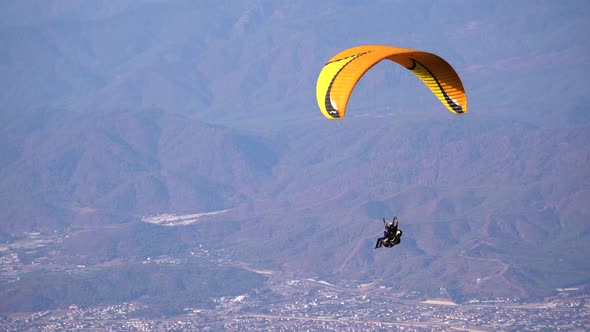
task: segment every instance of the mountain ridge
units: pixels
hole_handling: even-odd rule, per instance
[[[94,2],[71,4],[50,0],[43,5],[13,1],[0,3],[0,73],[0,116],[0,221],[0,236],[6,242],[32,232],[74,231],[74,237],[54,250],[76,261],[76,252],[84,252],[92,263],[107,264],[115,253],[135,261],[142,251],[157,255],[185,252],[198,242],[230,253],[232,258],[256,267],[277,269],[303,276],[318,275],[332,281],[347,278],[388,281],[395,289],[418,290],[430,296],[451,297],[457,301],[484,296],[540,297],[572,285],[587,285],[590,268],[584,256],[588,250],[589,125],[587,87],[589,7],[582,1],[565,6],[543,1],[535,4],[504,2],[477,4],[453,1],[444,4],[419,1],[409,4],[378,0],[363,4],[355,1],[299,2],[281,1],[219,2],[196,5],[192,1]],[[347,47],[373,43],[409,47],[439,54],[456,68],[467,90],[469,113],[457,117],[449,113],[410,72],[392,63],[379,63],[360,80],[350,100],[346,119],[328,122],[317,109],[314,92],[316,76],[330,56]],[[142,223],[140,218],[164,213],[195,214],[230,209],[174,231]],[[381,218],[399,215],[404,235],[401,245],[389,251],[371,249],[382,228]],[[123,234],[137,235],[124,244]]]

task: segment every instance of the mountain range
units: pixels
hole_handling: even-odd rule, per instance
[[[564,6],[551,2],[472,2],[324,1],[251,1],[247,2],[137,1],[94,1],[79,3],[6,1],[0,4],[1,137],[0,154],[0,233],[6,241],[25,232],[76,229],[75,234],[58,249],[65,256],[83,255],[83,262],[102,263],[119,258],[174,253],[197,242],[224,249],[235,259],[257,267],[334,280],[380,280],[399,290],[419,290],[429,296],[451,297],[458,301],[476,297],[539,297],[554,293],[555,288],[589,284],[589,278],[590,186],[590,120],[587,91],[590,49],[585,33],[590,27],[590,5],[576,0]],[[341,49],[360,44],[389,44],[437,53],[456,68],[468,93],[468,114],[458,116],[448,113],[417,79],[392,63],[379,63],[357,84],[345,120],[326,121],[315,105],[315,80],[325,61]],[[207,217],[194,224],[169,228],[141,223],[143,215],[203,213],[228,209],[226,213]],[[399,216],[404,234],[401,245],[391,250],[371,249],[382,228],[381,218]]]

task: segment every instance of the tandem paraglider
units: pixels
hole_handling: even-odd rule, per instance
[[[317,103],[322,114],[329,120],[337,120],[345,117],[347,105],[355,87],[364,74],[378,63],[384,60],[389,60],[404,67],[420,79],[426,86],[449,111],[454,114],[462,114],[467,112],[467,97],[460,77],[450,64],[437,55],[422,51],[392,46],[378,45],[364,45],[346,49],[338,53],[328,60],[322,69],[317,79],[316,90]],[[384,236],[377,239],[375,249],[383,247],[394,247],[401,242],[402,231],[398,227],[398,218],[394,217],[390,225],[384,217],[383,221],[385,227]]]
[[[378,238],[374,248],[375,249],[382,247],[382,246],[390,248],[393,247],[401,242],[401,237],[403,233],[401,229],[398,228],[398,219],[395,215],[390,225],[383,217],[384,228],[385,228],[384,232],[384,236]]]

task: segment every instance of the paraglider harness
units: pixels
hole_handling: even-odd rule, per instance
[[[398,221],[397,217],[394,217],[391,224],[388,224],[384,217],[383,220],[385,228],[384,236],[378,239],[375,248],[378,248],[382,246],[388,247],[393,247],[401,242],[401,237],[403,233],[398,227]]]
[[[401,241],[400,237],[401,237],[403,233],[402,231],[398,229],[395,234],[388,234],[385,240],[383,240],[383,246],[388,247],[392,247],[400,243]]]

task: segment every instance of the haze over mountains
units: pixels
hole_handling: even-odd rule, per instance
[[[588,94],[590,7],[584,0],[560,4],[552,2],[403,2],[377,1],[253,1],[247,2],[139,1],[34,2],[6,1],[0,4],[0,102],[2,118],[0,133],[0,233],[7,240],[24,232],[74,229],[78,232],[56,250],[68,258],[82,252],[84,263],[102,263],[123,257],[140,257],[181,251],[198,242],[225,249],[236,259],[255,266],[307,276],[320,275],[329,279],[383,280],[400,290],[418,290],[432,296],[452,297],[457,300],[486,296],[533,298],[550,294],[556,288],[589,283],[590,179],[590,119]],[[315,80],[326,59],[341,49],[360,44],[389,44],[437,53],[455,67],[468,92],[468,113],[461,116],[450,115],[415,77],[392,63],[380,63],[360,81],[349,104],[348,117],[340,121],[326,121],[315,105]],[[167,228],[141,223],[142,216],[164,213],[188,214],[232,209],[189,226]],[[404,233],[402,244],[391,251],[371,249],[381,230],[381,218],[399,215]]]

